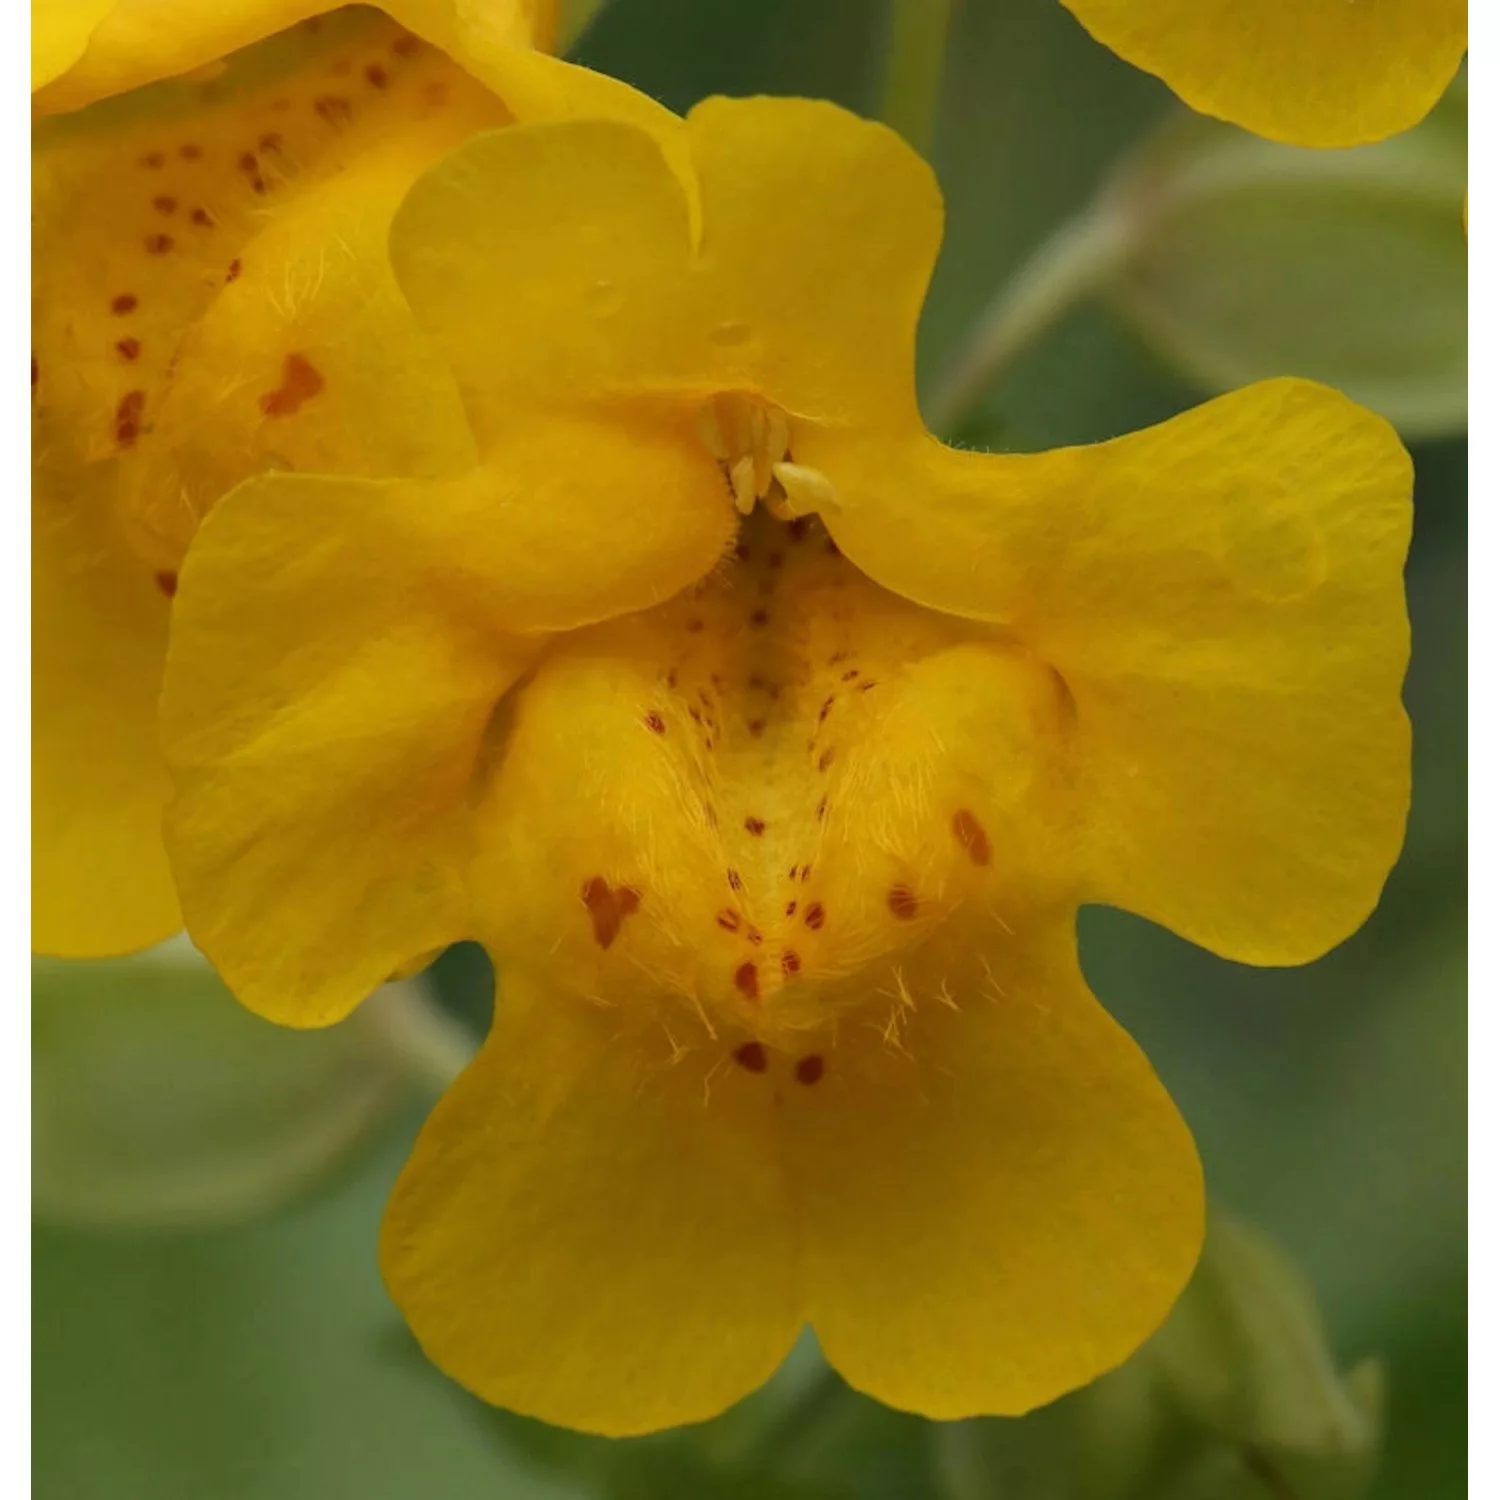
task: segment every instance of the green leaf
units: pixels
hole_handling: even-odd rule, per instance
[[[1278,145],[1200,116],[1183,116],[1126,161],[1097,211],[1129,225],[1129,245],[1100,289],[1106,300],[1158,353],[1211,391],[1227,390],[1265,377],[1296,375],[1325,381],[1386,416],[1408,437],[1435,437],[1464,429],[1467,411],[1467,246],[1463,223],[1467,136],[1461,91],[1414,130],[1378,144],[1352,150],[1314,151]]]
[[[391,1039],[407,1011],[424,1004],[419,980],[390,986],[347,1022],[322,1032],[297,1032],[273,1026],[243,1010],[185,938],[131,957],[101,962],[33,961],[33,1200],[38,1215],[54,1222],[135,1227],[196,1226],[247,1219],[293,1197],[359,1151],[413,1087],[407,1063]]]

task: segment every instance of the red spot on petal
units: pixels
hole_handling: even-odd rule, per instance
[[[238,169],[247,174],[255,174],[259,169],[259,164],[256,155],[252,152],[246,152],[241,154],[237,161]]]
[[[809,879],[812,868],[808,863],[802,866],[800,873],[800,880],[804,883]]]
[[[164,233],[154,233],[145,238],[144,244],[148,254],[161,255],[168,253],[173,249],[175,242],[171,236]]]
[[[784,914],[789,917],[795,915],[798,905],[797,901],[793,899],[786,904]]]
[[[199,207],[193,210],[191,216],[192,223],[201,227],[213,227],[215,222],[211,214],[205,208]]]
[[[876,687],[878,683],[874,681],[867,681],[860,685],[859,691],[866,692]]]
[[[146,398],[144,391],[138,389],[127,392],[120,400],[115,411],[114,426],[115,439],[119,446],[126,447],[133,445],[139,435],[141,418]]]
[[[144,155],[140,160],[142,166],[148,169],[155,170],[162,168],[165,164],[165,154],[160,151],[153,151]]]
[[[826,771],[832,763],[835,757],[835,752],[831,747],[823,751],[819,758],[817,765],[819,771]]]
[[[743,886],[742,878],[737,870],[731,868],[727,870],[726,874],[728,883],[730,888],[735,891],[740,891]]]
[[[694,617],[687,620],[685,626],[686,630],[690,633],[698,633],[702,631],[704,627],[704,623],[702,619]]]
[[[824,924],[826,913],[821,902],[813,902],[806,909],[803,919],[806,926],[814,930],[820,929]]]
[[[828,800],[826,796],[819,800],[816,809],[816,817],[820,822],[825,818],[828,808]]]
[[[193,161],[198,160],[203,156],[201,147],[194,143],[185,143],[179,149],[179,156],[186,161]]]
[[[154,581],[159,590],[169,599],[174,597],[178,588],[178,577],[176,573],[171,571],[161,571],[154,574]]]
[[[409,56],[415,53],[421,45],[419,39],[413,35],[408,33],[400,36],[391,43],[391,52],[398,56]]]
[[[39,369],[38,362],[33,354],[30,361],[31,367],[31,386],[34,390],[37,384],[39,376]]]
[[[740,925],[740,919],[738,913],[726,907],[717,914],[716,921],[719,926],[728,932],[738,932]]]
[[[769,617],[767,611],[763,609],[758,608],[750,614],[749,618],[751,625],[758,628],[762,627],[768,623]]]
[[[917,916],[919,905],[917,896],[909,887],[902,885],[895,885],[887,893],[887,905],[892,914],[901,920],[911,920]]]
[[[369,63],[364,70],[364,76],[369,84],[374,88],[382,90],[388,86],[389,76],[385,68],[377,63]]]
[[[141,351],[141,345],[139,339],[132,337],[126,337],[117,341],[115,347],[121,358],[128,362],[133,362],[138,358]]]
[[[744,822],[745,829],[753,836],[760,836],[764,833],[766,825],[764,820],[749,815]]]
[[[854,680],[860,675],[860,669],[855,668],[847,671],[843,674],[841,680],[846,682]]]
[[[645,715],[643,721],[645,725],[651,732],[660,735],[666,733],[666,723],[660,712],[652,711]]]
[[[951,827],[955,837],[976,866],[986,866],[990,864],[992,856],[991,844],[987,833],[974,814],[969,809],[960,809],[954,814]]]
[[[747,727],[750,734],[754,737],[759,737],[764,731],[765,725],[763,720],[759,719],[753,719],[748,722]]]
[[[242,273],[242,262],[237,256],[229,264],[226,271],[225,280],[226,284],[236,281]]]
[[[258,139],[257,148],[262,151],[280,153],[283,143],[283,138],[278,132],[267,132]]]
[[[589,878],[582,888],[581,899],[588,910],[595,940],[601,948],[608,949],[618,934],[623,920],[639,909],[640,893],[629,885],[612,890],[602,875]]]
[[[133,294],[126,293],[117,295],[111,300],[110,307],[112,313],[118,316],[123,316],[135,310],[138,305],[138,298]]]
[[[835,699],[831,696],[825,700],[820,709],[818,716],[818,723],[823,723],[829,715],[834,704]]]
[[[763,1073],[767,1070],[768,1060],[764,1047],[759,1042],[751,1041],[741,1045],[733,1054],[735,1060],[740,1066],[753,1073]]]
[[[333,95],[323,95],[314,100],[313,109],[324,120],[330,123],[347,120],[352,112],[349,100],[341,96]]]
[[[761,945],[763,938],[761,933],[755,926],[749,926],[746,932],[746,939],[753,945],[757,946]]]
[[[736,988],[748,998],[754,1000],[759,998],[759,982],[757,965],[751,961],[746,961],[737,967],[734,972],[733,981]]]
[[[794,1069],[795,1077],[799,1083],[809,1086],[816,1084],[824,1074],[824,1059],[819,1054],[810,1054],[799,1060]]]
[[[169,216],[175,213],[178,207],[178,199],[169,195],[158,195],[152,199],[152,206],[158,213]]]
[[[787,528],[789,537],[793,542],[801,541],[809,528],[809,520],[805,517],[796,517],[789,523]]]
[[[794,950],[786,950],[781,957],[781,967],[783,974],[790,978],[800,972],[801,966],[800,956]]]
[[[325,383],[322,375],[301,353],[292,352],[284,358],[281,386],[263,395],[260,400],[261,411],[269,416],[283,416],[295,414],[305,402],[317,396],[324,388]]]

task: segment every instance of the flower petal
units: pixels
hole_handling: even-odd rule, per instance
[[[1401,844],[1409,790],[1409,731],[1399,696],[1409,648],[1401,575],[1410,530],[1411,463],[1388,424],[1333,391],[1305,382],[1278,379],[1220,398],[1150,430],[1096,446],[1019,457],[958,453],[925,438],[856,444],[829,440],[809,454],[850,504],[827,521],[844,553],[878,581],[932,607],[999,622],[1061,676],[1074,702],[1075,814],[1089,898],[1127,907],[1229,957],[1256,963],[1306,962],[1349,934],[1371,909]]]
[[[48,0],[34,7],[33,75],[34,109],[43,114],[64,113],[159,80],[213,68],[228,54],[302,22],[310,34],[345,24],[331,0],[237,0],[232,6],[204,0]],[[486,62],[503,65],[507,52],[528,50],[550,28],[547,5],[536,0],[488,0],[481,9],[456,0],[386,0],[380,8],[417,34],[440,46],[479,78]]]
[[[244,1003],[282,1022],[311,1026],[335,1021],[405,963],[466,933],[467,793],[493,707],[530,658],[527,649],[476,622],[455,590],[423,564],[443,512],[425,513],[398,485],[274,476],[244,485],[207,520],[184,569],[163,695],[162,742],[177,785],[166,831],[189,931]]]
[[[99,957],[144,948],[176,932],[181,923],[159,831],[168,782],[157,751],[156,716],[170,605],[162,591],[113,536],[96,475],[92,488],[82,481],[66,497],[38,495],[32,516],[32,735],[33,946],[37,951],[63,957]]]
[[[117,0],[47,0],[47,4],[33,5],[31,20],[31,86],[33,93],[47,85],[74,65],[88,46],[90,35],[115,4]]]
[[[384,1277],[430,1358],[487,1401],[563,1425],[619,1436],[707,1418],[764,1382],[788,1352],[801,1321],[793,1287],[794,1232],[772,1130],[774,1100],[763,1076],[731,1065],[706,1088],[702,1069],[672,1065],[665,1033],[650,1039],[631,1030],[630,1016],[547,990],[518,974],[503,977],[491,1039],[427,1121],[388,1208],[381,1247]]]
[[[803,1221],[806,1289],[813,1323],[828,1359],[850,1383],[887,1403],[939,1419],[1027,1412],[1121,1363],[1161,1322],[1192,1271],[1204,1232],[1201,1172],[1189,1132],[1144,1057],[1095,1001],[1078,972],[1070,921],[1020,944],[970,932],[896,976],[909,1008],[892,999],[892,1024],[884,1033],[844,1034],[814,1068],[804,1059],[785,1100],[783,1123]]]
[[[688,116],[688,132],[703,199],[703,236],[698,258],[701,275],[713,286],[721,384],[751,384],[795,413],[863,424],[908,421],[915,412],[915,331],[943,230],[943,200],[931,168],[893,131],[820,100],[710,98]]]
[[[271,43],[231,59],[207,100],[199,83],[174,80],[39,128],[36,154],[35,313],[37,460],[66,489],[77,465],[116,460],[121,503],[131,514],[133,543],[157,567],[175,567],[200,515],[241,477],[271,467],[398,475],[462,471],[476,461],[473,441],[453,377],[412,318],[390,271],[384,243],[396,204],[420,170],[474,131],[509,118],[500,103],[430,47],[393,48],[406,34],[368,12],[337,18],[306,44]],[[330,84],[329,65],[338,59],[350,65],[349,81]],[[430,89],[442,90],[442,108],[428,101]]]
[[[1383,0],[1379,3],[1309,3],[1305,0],[1062,0],[1096,39],[1136,66],[1159,76],[1192,107],[1277,140],[1308,146],[1340,147],[1379,139],[1412,126],[1426,114],[1456,72],[1467,45],[1467,0]]]
[[[513,129],[472,140],[427,174],[402,205],[392,232],[392,254],[403,289],[456,368],[483,440],[496,441],[538,410],[583,406],[608,412],[626,400],[684,403],[716,390],[754,389],[794,413],[836,423],[862,419],[916,420],[912,373],[915,322],[941,231],[941,200],[929,170],[893,133],[828,105],[808,100],[711,100],[693,112],[686,131],[696,177],[685,187],[655,135],[616,122],[579,121]]]

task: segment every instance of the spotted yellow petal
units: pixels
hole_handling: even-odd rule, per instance
[[[850,1026],[827,1052],[803,1056],[790,1070],[780,1119],[801,1212],[805,1297],[827,1358],[852,1384],[890,1404],[940,1419],[1025,1412],[1123,1362],[1164,1318],[1195,1264],[1204,1228],[1201,1172],[1188,1130],[1142,1054],[1096,1002],[1077,971],[1071,920],[1038,934],[951,930],[886,983],[886,1026]]]
[[[1094,37],[1134,65],[1159,76],[1192,107],[1280,141],[1315,147],[1350,146],[1382,138],[1415,125],[1435,103],[1457,69],[1467,46],[1467,0],[1062,0]]]
[[[1399,700],[1409,644],[1401,576],[1411,521],[1411,463],[1388,424],[1333,391],[1305,382],[1278,379],[1226,396],[1145,432],[1093,446],[1019,457],[958,453],[922,435],[895,441],[810,436],[808,459],[826,470],[849,504],[829,524],[843,550],[875,579],[933,607],[997,622],[1053,669],[1073,703],[1071,819],[1087,897],[1136,910],[1229,957],[1263,964],[1307,961],[1352,932],[1372,907],[1401,843],[1409,792],[1409,728]]]
[[[217,507],[200,530],[181,580],[163,710],[163,740],[178,788],[167,830],[191,933],[243,1000],[277,1018],[312,1025],[335,1019],[403,962],[470,931],[462,871],[469,844],[466,801],[490,715],[535,651],[510,633],[561,628],[656,602],[711,565],[727,528],[701,534],[649,524],[654,492],[576,484],[576,435],[555,425],[539,436],[530,461],[448,482],[378,482],[277,475],[249,482]],[[606,454],[605,473],[661,472],[648,453]]]
[[[181,923],[159,831],[168,782],[157,751],[156,714],[168,621],[169,600],[147,570],[134,565],[118,538],[97,476],[62,495],[39,496],[32,515],[32,756],[33,948],[62,957],[94,957],[144,948],[172,934]]]
[[[766,1380],[789,1349],[801,1321],[794,1288],[795,1227],[774,1137],[774,1097],[762,1076],[731,1065],[708,1082],[693,1060],[675,1064],[668,1035],[617,1009],[552,991],[519,974],[506,973],[500,986],[494,1028],[484,1050],[429,1117],[387,1210],[381,1256],[386,1283],[431,1359],[486,1400],[548,1421],[618,1436],[710,1417]]]

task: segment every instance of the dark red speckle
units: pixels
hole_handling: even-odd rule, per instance
[[[741,1045],[733,1054],[735,1060],[740,1066],[753,1073],[763,1073],[767,1070],[768,1060],[764,1047],[758,1042],[751,1041]]]

